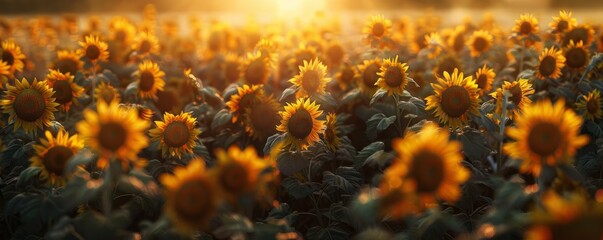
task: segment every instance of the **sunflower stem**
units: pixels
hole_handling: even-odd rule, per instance
[[[508,104],[509,93],[506,89],[503,93],[502,109],[500,118],[499,129],[500,143],[499,141],[498,157],[496,173],[500,173],[502,168],[503,162],[503,151],[504,137],[506,121],[507,110]]]
[[[401,115],[399,107],[399,99],[397,95],[398,94],[393,94],[394,104],[395,108],[396,118],[395,124],[398,130],[399,134],[399,136],[402,136],[403,132],[400,121],[400,115]]]

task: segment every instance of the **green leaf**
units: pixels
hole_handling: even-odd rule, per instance
[[[307,237],[308,239],[319,240],[331,240],[348,239],[348,231],[345,231],[347,230],[341,228],[334,224],[333,224],[329,226],[325,228],[324,228],[317,226],[310,228],[307,233]]]
[[[22,171],[16,184],[17,187],[22,188],[33,185],[38,179],[38,175],[40,172],[40,168],[36,167],[30,167]]]
[[[378,89],[372,97],[370,101],[370,105],[371,105],[375,102],[379,100],[385,96],[387,95],[387,91],[383,89]]]
[[[405,111],[408,113],[417,114],[418,116],[419,112],[419,108],[413,103],[409,101],[399,101],[398,106],[401,110]]]
[[[466,129],[464,133],[460,137],[463,147],[463,151],[466,156],[473,161],[482,161],[488,154],[492,153],[492,149],[487,145],[487,141],[483,135],[478,130],[472,129]]]
[[[296,93],[299,89],[299,87],[295,85],[293,85],[288,88],[284,90],[281,96],[279,101],[281,101],[281,102],[285,100],[292,95]]]
[[[355,176],[350,175],[353,173],[346,173],[348,178],[351,178],[352,182],[345,177],[341,175],[333,173],[329,171],[325,171],[323,174],[323,187],[327,188],[331,188],[335,187],[348,194],[353,194],[359,187],[359,182],[362,180],[359,173],[357,171]]]
[[[215,115],[213,120],[211,124],[211,129],[214,130],[230,122],[231,122],[232,117],[232,113],[228,110],[226,109],[222,109]]]
[[[361,96],[361,94],[360,90],[356,88],[350,91],[343,96],[341,100],[341,105],[345,105],[348,104],[356,99]]]
[[[302,170],[308,167],[310,161],[304,158],[300,152],[293,152],[285,151],[280,154],[277,158],[277,164],[278,168],[283,175],[289,176]]]
[[[304,198],[308,196],[319,189],[319,187],[317,183],[309,182],[311,183],[304,182],[292,177],[287,177],[282,181],[281,185],[286,189],[287,193],[294,197],[296,199],[300,199]]]
[[[362,149],[356,156],[354,160],[354,168],[359,169],[366,164],[368,157],[379,151],[384,149],[384,145],[385,146],[383,142],[378,141],[370,144]]]

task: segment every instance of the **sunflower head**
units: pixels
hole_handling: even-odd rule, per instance
[[[443,76],[441,75],[445,72],[452,72],[456,69],[457,69],[462,72],[463,70],[462,64],[458,57],[455,55],[451,54],[447,54],[439,58],[434,69],[434,75],[439,76]]]
[[[135,74],[138,84],[138,91],[141,98],[153,99],[157,99],[157,95],[156,95],[158,91],[163,91],[165,84],[164,78],[165,74],[159,67],[156,63],[146,60],[138,65],[138,70]]]
[[[390,30],[391,32],[392,22],[388,19],[384,19],[386,18],[382,15],[374,15],[370,17],[370,18],[366,23],[364,27],[363,32],[365,34],[370,38],[376,38],[378,39],[389,35]]]
[[[407,72],[408,70],[408,66],[406,63],[402,63],[398,62],[398,55],[393,59],[385,59],[383,63],[380,68],[380,70],[377,74],[379,77],[375,85],[382,89],[387,91],[388,95],[396,94],[401,95],[409,81]]]
[[[260,188],[261,183],[260,183],[262,171],[269,167],[268,162],[258,156],[254,148],[250,146],[242,150],[235,146],[231,146],[227,151],[220,149],[216,151],[216,156],[218,160],[214,174],[215,180],[222,196],[234,205],[238,199],[258,192],[255,191]]]
[[[434,204],[439,200],[454,202],[460,198],[461,194],[460,185],[469,179],[470,173],[460,164],[463,160],[460,143],[449,140],[449,132],[432,123],[426,123],[418,133],[408,132],[403,139],[393,139],[392,146],[396,153],[397,157],[389,168],[385,172],[380,187],[384,195],[414,195],[418,198],[408,198],[418,200],[413,205],[420,209]],[[412,208],[401,209],[397,206],[407,206],[394,203],[391,210],[394,215],[402,215]]]
[[[78,51],[78,56],[87,58],[91,62],[105,61],[109,58],[109,54],[108,47],[107,43],[101,40],[100,37],[93,35],[85,36],[84,41],[78,44],[82,47]]]
[[[430,59],[434,59],[438,57],[442,51],[443,42],[441,37],[439,33],[435,32],[425,35],[425,40],[424,38],[425,43],[425,47],[428,51],[428,53],[427,57]]]
[[[370,60],[366,60],[359,66],[359,70],[358,72],[359,76],[357,77],[358,81],[358,85],[361,91],[367,95],[371,95],[377,90],[377,86],[375,85],[380,77],[378,74],[381,70],[382,60],[377,58]]]
[[[177,115],[173,115],[165,112],[163,121],[155,121],[156,127],[150,130],[149,133],[152,141],[159,143],[163,156],[176,156],[179,158],[183,155],[181,154],[192,153],[193,148],[197,145],[196,141],[201,131],[195,126],[196,122],[196,118],[192,117],[190,113],[181,113]]]
[[[263,38],[255,45],[254,49],[258,52],[259,52],[262,57],[269,60],[268,61],[270,66],[274,66],[278,60],[278,48],[276,43],[269,39]]]
[[[572,41],[576,43],[582,41],[585,46],[590,46],[594,39],[595,33],[594,29],[590,26],[586,24],[584,24],[575,27],[568,31],[563,35],[562,42],[562,46],[566,46]]]
[[[94,91],[94,96],[97,100],[98,101],[103,101],[107,103],[110,103],[114,101],[116,102],[120,102],[121,100],[120,94],[118,90],[116,88],[109,84],[101,81],[96,87]]]
[[[357,75],[357,71],[355,67],[353,65],[346,63],[341,66],[335,76],[335,78],[341,90],[344,90],[348,88],[354,81]]]
[[[59,104],[64,111],[68,111],[72,103],[77,103],[77,98],[84,92],[84,88],[80,86],[74,82],[74,77],[68,73],[63,74],[59,71],[54,70],[50,70],[50,72],[47,76],[45,81],[47,82],[48,86],[54,90],[54,94],[55,102]]]
[[[318,94],[324,94],[327,82],[331,81],[332,78],[326,77],[327,73],[327,67],[324,65],[317,58],[312,60],[303,62],[303,66],[299,66],[299,74],[288,81],[299,87],[299,92],[298,90],[297,97],[312,96]]]
[[[0,61],[0,89],[3,89],[5,84],[8,83],[8,79],[10,76],[10,66],[5,62],[1,60]]]
[[[570,43],[567,46],[564,51],[564,55],[566,60],[566,66],[573,70],[578,71],[582,69],[587,65],[589,58],[589,51],[582,41],[576,42],[570,39]]]
[[[158,54],[160,50],[159,42],[157,38],[152,33],[148,32],[140,32],[134,39],[134,41],[131,48],[139,54],[143,55],[154,54]]]
[[[40,138],[40,143],[33,146],[36,154],[30,159],[31,166],[41,168],[40,176],[43,181],[55,186],[61,186],[65,183],[66,177],[64,170],[70,159],[74,155],[84,146],[83,142],[79,140],[77,134],[72,136],[63,129],[61,129],[57,134],[55,138],[50,131],[45,131],[45,138]]]
[[[241,70],[242,77],[245,83],[250,84],[256,85],[261,84],[265,84],[267,81],[270,73],[270,69],[268,59],[264,58],[259,52],[255,53],[248,53],[247,58],[241,66]]]
[[[507,115],[508,119],[513,119],[519,115],[523,110],[527,106],[533,101],[528,97],[536,91],[533,88],[528,79],[521,79],[511,82],[505,81],[501,87],[494,92],[489,95],[496,99],[496,112],[499,116],[502,114],[504,97],[504,92],[507,91],[509,92],[509,96],[508,101],[513,104],[512,112]]]
[[[493,43],[493,36],[487,31],[481,30],[479,30],[474,32],[468,41],[467,44],[469,47],[471,56],[473,57],[477,57],[479,56],[488,50],[489,50]]]
[[[477,85],[480,90],[480,95],[488,94],[492,87],[492,84],[496,75],[493,69],[488,67],[489,66],[485,65],[482,68],[478,69],[478,70],[475,75],[475,80]]]
[[[337,150],[339,146],[340,142],[339,131],[337,125],[337,118],[335,114],[333,113],[329,113],[326,118],[326,126],[324,134],[323,134],[326,146],[333,152]]]
[[[576,111],[581,113],[587,119],[593,121],[599,119],[603,116],[603,111],[601,108],[603,104],[603,100],[601,98],[599,90],[594,90],[585,95],[581,97],[576,104]]]
[[[444,72],[444,78],[437,78],[437,83],[430,84],[434,90],[434,94],[426,98],[426,110],[433,110],[434,115],[443,123],[448,125],[454,129],[462,128],[468,121],[471,115],[477,115],[479,104],[479,88],[471,76],[464,77],[463,73],[459,73],[458,69],[455,69],[451,76],[448,72]]]
[[[346,54],[345,49],[341,44],[342,43],[335,41],[329,42],[325,50],[325,54],[328,60],[329,66],[337,66],[341,64],[344,59],[345,55]]]
[[[296,72],[299,68],[300,67],[304,65],[304,61],[310,62],[310,61],[315,59],[318,58],[317,50],[316,47],[311,46],[311,45],[307,43],[305,44],[300,44],[298,48],[294,51],[292,56],[290,60],[289,58],[288,64],[289,62],[289,68],[294,72]]]
[[[189,162],[186,168],[180,167],[175,168],[174,175],[165,174],[160,177],[160,181],[165,189],[166,202],[164,206],[164,210],[167,216],[176,228],[183,234],[190,234],[196,231],[207,229],[209,222],[214,215],[218,202],[218,191],[210,175],[206,173],[204,162],[198,158]]]
[[[558,16],[553,17],[553,20],[549,25],[552,30],[553,33],[564,33],[571,30],[575,27],[577,26],[577,21],[576,19],[572,17],[572,12],[563,10],[561,11],[560,11]]]
[[[537,19],[531,14],[522,14],[519,19],[515,21],[515,25],[513,26],[512,31],[516,34],[523,37],[527,36],[531,34],[535,34],[539,29],[539,24]]]
[[[306,98],[298,98],[297,103],[289,103],[284,107],[284,111],[279,112],[282,118],[281,123],[277,128],[277,130],[286,134],[285,145],[297,150],[304,150],[320,140],[319,134],[324,132],[325,124],[323,120],[318,120],[323,111],[320,109],[320,105]]]
[[[262,85],[248,85],[246,84],[237,88],[237,93],[231,96],[229,101],[225,103],[233,115],[232,121],[233,123],[239,120],[239,116],[243,114],[247,108],[256,104],[259,99],[259,97],[263,95],[263,90]]]
[[[110,39],[114,41],[125,45],[130,43],[136,31],[136,27],[127,19],[123,17],[116,17],[111,20],[109,29],[110,31]]]
[[[271,96],[260,95],[255,103],[245,108],[245,117],[244,121],[245,129],[249,136],[253,137],[254,139],[263,141],[277,132],[276,127],[279,123],[281,119],[280,118],[279,111],[281,108],[280,104]]]
[[[548,99],[525,107],[523,113],[515,121],[516,127],[507,128],[507,136],[516,141],[504,144],[504,151],[511,157],[522,161],[520,171],[531,173],[537,176],[539,175],[543,165],[554,166],[570,162],[578,147],[585,145],[588,141],[588,137],[584,135],[578,135],[582,124],[582,119],[578,116],[570,109],[566,109],[564,101],[557,101],[554,105]]]
[[[147,146],[148,142],[145,132],[149,125],[148,121],[143,121],[138,118],[137,112],[119,107],[118,102],[105,103],[104,101],[99,101],[97,105],[97,111],[86,109],[84,112],[84,119],[76,124],[76,129],[89,147],[101,155],[102,159],[112,158],[120,160],[125,167],[127,162],[129,160],[135,161],[138,152],[142,149]]]
[[[83,68],[83,64],[80,59],[76,51],[60,50],[62,51],[57,51],[57,59],[53,63],[51,69],[59,71],[63,73],[68,73],[74,76],[79,71]]]
[[[10,40],[6,40],[1,43],[1,47],[0,52],[1,53],[0,60],[6,63],[9,67],[9,75],[13,76],[15,72],[22,72],[25,65],[24,64],[25,55],[22,53],[21,49],[14,41]]]
[[[50,121],[54,120],[54,112],[59,104],[55,102],[55,100],[52,96],[54,93],[45,81],[38,81],[36,79],[30,84],[25,78],[20,81],[15,79],[15,86],[8,86],[5,92],[4,99],[0,101],[4,113],[9,113],[9,122],[14,122],[14,129],[22,128],[28,133],[33,133],[36,128],[41,129],[45,126],[49,126]]]
[[[465,30],[464,28],[459,26],[454,29],[451,33],[447,40],[448,46],[449,48],[458,53],[462,51],[465,47],[466,42],[465,37]]]
[[[544,80],[548,78],[555,79],[559,78],[562,74],[561,70],[565,65],[566,58],[564,56],[562,51],[555,48],[556,47],[552,47],[544,50],[540,55],[538,64],[536,68],[536,76],[540,79]]]

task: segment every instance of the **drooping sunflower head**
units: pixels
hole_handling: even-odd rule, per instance
[[[174,175],[165,174],[160,177],[160,181],[165,189],[166,202],[164,206],[164,210],[167,216],[176,228],[182,233],[187,235],[199,230],[207,229],[209,220],[213,217],[217,207],[218,201],[218,191],[210,175],[206,173],[204,162],[198,158],[189,162],[186,168],[180,167],[175,168]]]
[[[55,102],[59,104],[64,111],[69,111],[71,104],[76,103],[77,105],[77,98],[84,92],[84,88],[80,86],[74,82],[74,76],[68,73],[63,74],[59,71],[54,70],[50,70],[50,72],[47,76],[45,80],[50,88],[54,91]]]
[[[434,90],[434,94],[426,98],[426,110],[433,110],[434,115],[439,119],[441,123],[449,125],[453,129],[461,128],[466,125],[471,115],[477,115],[479,104],[479,88],[472,76],[464,77],[463,73],[459,73],[458,69],[455,69],[451,76],[448,72],[444,72],[444,78],[437,78],[437,83],[430,84]]]
[[[380,68],[380,70],[377,74],[379,77],[375,85],[380,87],[382,89],[387,91],[388,95],[396,94],[401,95],[409,81],[407,72],[408,70],[408,66],[406,63],[402,63],[398,62],[398,55],[393,59],[385,59],[383,63]]]
[[[279,112],[281,108],[280,104],[271,96],[260,95],[255,103],[245,108],[245,117],[244,121],[245,129],[249,136],[257,140],[263,141],[277,132],[276,127],[279,123],[281,119]]]
[[[535,34],[539,29],[539,23],[537,19],[531,14],[522,14],[519,19],[515,21],[515,25],[513,26],[512,31],[518,35],[523,37],[527,36],[531,34]]]
[[[585,46],[590,46],[593,41],[595,36],[595,32],[593,28],[590,26],[586,24],[582,24],[575,27],[568,31],[563,35],[562,42],[562,46],[567,46],[571,43],[569,42],[572,41],[575,43],[582,41]]]
[[[131,48],[139,54],[143,55],[154,54],[158,54],[160,50],[159,42],[155,35],[149,32],[140,32],[134,39],[134,41]]]
[[[196,141],[201,131],[196,126],[196,118],[192,117],[190,113],[186,113],[182,112],[181,114],[175,115],[165,112],[163,121],[155,121],[156,127],[150,130],[149,133],[152,141],[159,143],[163,156],[177,156],[179,159],[183,154],[192,153],[193,148],[197,145]]]
[[[231,146],[227,151],[220,149],[216,151],[217,162],[217,166],[214,173],[216,184],[219,187],[221,195],[231,203],[235,204],[240,197],[252,195],[260,188],[261,183],[260,183],[262,171],[269,167],[268,162],[258,156],[254,148],[250,146],[242,150],[235,146]]]
[[[358,70],[359,77],[357,77],[358,81],[358,85],[363,93],[368,95],[372,95],[377,90],[377,86],[375,85],[380,77],[378,74],[380,72],[382,63],[380,58],[376,58],[371,60],[365,60],[359,67],[359,72]]]
[[[451,54],[447,54],[439,58],[434,69],[434,75],[439,76],[443,76],[441,75],[445,72],[452,72],[456,69],[457,69],[462,72],[463,68],[462,63],[456,55]]]
[[[77,153],[84,145],[77,135],[70,136],[65,130],[61,129],[57,134],[55,138],[50,131],[45,131],[45,138],[40,138],[40,143],[33,146],[35,153],[31,160],[31,166],[41,168],[40,178],[45,182],[55,186],[63,186],[67,177],[64,173],[64,170],[71,157]]]
[[[59,104],[54,101],[56,100],[52,97],[54,93],[45,81],[39,81],[36,79],[30,84],[25,78],[20,81],[15,79],[15,86],[8,86],[4,98],[0,103],[4,113],[9,113],[9,122],[14,122],[14,129],[23,128],[26,133],[33,133],[36,128],[41,129],[45,126],[49,126],[50,121],[54,120],[54,112]]]
[[[357,71],[355,67],[352,65],[348,63],[346,63],[341,66],[335,76],[335,78],[341,90],[344,90],[348,88],[354,81],[357,75]]]
[[[251,85],[244,84],[243,86],[237,87],[237,93],[231,96],[229,101],[225,103],[233,115],[232,122],[238,121],[240,115],[244,113],[247,108],[257,103],[261,95],[263,95],[263,90],[262,85]]]
[[[533,94],[535,91],[532,86],[527,79],[521,79],[511,82],[505,81],[501,87],[494,92],[489,95],[496,99],[496,112],[499,116],[502,114],[504,97],[504,92],[507,91],[509,92],[509,96],[508,101],[513,104],[512,112],[508,112],[507,116],[509,119],[513,119],[519,115],[524,109],[527,106],[532,102],[529,96]]]
[[[103,159],[114,157],[119,160],[124,164],[129,160],[136,160],[136,156],[139,151],[148,145],[148,141],[145,132],[149,125],[149,121],[143,121],[139,119],[136,112],[119,107],[118,102],[105,103],[104,101],[97,102],[97,112],[89,109],[84,110],[84,119],[76,124],[76,129],[89,147],[101,155]]]
[[[335,151],[339,148],[340,140],[339,134],[339,130],[337,126],[337,118],[335,113],[329,113],[326,118],[326,126],[324,134],[323,134],[326,146],[332,151],[334,152]]]
[[[298,98],[297,103],[289,103],[284,107],[284,111],[279,112],[282,118],[281,123],[277,128],[277,130],[286,134],[285,145],[297,150],[304,150],[320,140],[319,135],[324,132],[325,124],[323,120],[317,120],[323,112],[320,108],[320,105],[306,98]]]
[[[157,99],[157,95],[156,95],[158,91],[163,91],[165,84],[164,78],[165,74],[159,67],[156,63],[146,60],[138,65],[138,71],[134,74],[138,81],[138,90],[140,98],[151,99]]]
[[[504,151],[511,157],[522,161],[520,171],[531,173],[537,176],[539,175],[543,165],[556,166],[560,164],[569,162],[578,148],[584,145],[588,142],[588,137],[584,135],[579,135],[580,130],[583,120],[570,109],[566,109],[564,101],[560,100],[553,104],[547,99],[525,107],[523,113],[515,119],[515,123],[516,127],[507,128],[507,136],[516,141],[504,144]]]
[[[480,95],[488,94],[490,90],[491,90],[493,81],[496,76],[494,70],[486,65],[485,64],[482,68],[478,69],[475,76],[475,80],[477,85],[480,90]]]
[[[107,103],[110,103],[114,101],[119,103],[121,100],[120,94],[118,90],[113,86],[107,83],[101,81],[96,87],[94,91],[94,96],[97,100],[98,101],[103,101]]]
[[[262,57],[260,53],[256,52],[257,53],[248,53],[248,54],[246,59],[241,67],[241,72],[244,83],[255,85],[261,84],[265,84],[267,81],[270,73],[270,69],[268,59]]]
[[[110,31],[110,39],[124,45],[129,44],[134,36],[136,31],[136,27],[127,19],[123,17],[116,17],[111,20],[109,29]]]
[[[457,201],[461,195],[460,185],[469,179],[470,172],[461,165],[463,158],[461,151],[462,147],[459,142],[449,140],[449,132],[440,128],[435,123],[426,123],[419,133],[407,132],[405,138],[393,139],[392,146],[397,156],[393,163],[385,172],[380,187],[385,194],[392,193],[401,195],[406,194],[418,195],[418,207],[423,208],[427,205],[431,205],[440,200],[451,202]],[[398,210],[394,207],[393,212],[405,212],[404,208]]]
[[[382,15],[374,15],[370,17],[370,18],[366,23],[363,30],[363,33],[367,35],[368,37],[377,38],[377,39],[386,36],[388,36],[390,31],[391,31],[392,23],[389,19],[384,19],[386,18]]]
[[[603,111],[601,108],[603,104],[603,100],[601,99],[600,92],[596,89],[581,97],[576,104],[576,111],[580,113],[587,119],[593,121],[599,119],[603,116]]]
[[[493,36],[487,31],[483,30],[479,30],[474,32],[468,41],[467,44],[469,46],[471,57],[475,57],[479,56],[488,50],[489,50],[493,43]]]
[[[303,62],[303,66],[299,66],[299,74],[288,81],[299,87],[299,92],[298,90],[297,97],[312,96],[318,94],[324,94],[327,82],[331,82],[331,78],[326,77],[327,73],[327,68],[322,62],[317,59],[312,60]]]
[[[553,20],[549,25],[553,32],[554,33],[564,33],[571,30],[575,27],[577,26],[577,21],[576,19],[572,17],[572,12],[570,11],[561,10],[558,16],[553,17]]]
[[[540,55],[538,64],[536,68],[536,76],[541,79],[544,80],[548,78],[555,79],[561,77],[562,73],[561,71],[565,64],[566,59],[564,56],[562,51],[555,48],[556,47],[552,47],[544,50]]]
[[[108,47],[107,43],[101,40],[99,36],[93,35],[85,36],[83,43],[80,40],[79,45],[82,47],[78,51],[78,55],[87,59],[92,62],[105,61],[109,58],[109,54]]]
[[[567,46],[564,51],[564,55],[566,60],[566,66],[573,70],[578,71],[582,69],[587,65],[589,58],[589,51],[582,41],[576,42],[570,39],[570,43]]]
[[[24,62],[25,56],[22,52],[20,47],[12,40],[6,40],[2,42],[0,52],[1,53],[0,60],[6,63],[9,67],[9,75],[13,76],[15,72],[22,72],[24,67]]]
[[[62,50],[57,52],[57,59],[53,62],[52,69],[59,71],[63,73],[68,73],[74,76],[79,71],[83,68],[83,63],[81,62],[77,52],[73,51]]]

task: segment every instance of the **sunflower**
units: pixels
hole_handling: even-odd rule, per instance
[[[157,99],[156,91],[163,91],[165,84],[163,78],[165,74],[159,67],[156,63],[146,60],[138,65],[138,71],[134,74],[138,80],[138,86],[139,96],[144,99]]]
[[[269,66],[273,66],[277,63],[278,59],[278,49],[276,44],[274,41],[264,38],[262,38],[255,46],[254,48],[263,58],[268,59]]]
[[[248,53],[247,57],[242,66],[241,67],[241,71],[242,77],[245,83],[257,85],[258,84],[263,84],[267,82],[270,71],[268,59],[262,57],[258,51],[257,53]]]
[[[547,78],[555,79],[560,78],[562,74],[561,70],[564,66],[566,60],[561,50],[557,50],[555,47],[551,47],[544,50],[540,55],[538,64],[536,68],[537,69],[536,74],[537,77],[543,80]]]
[[[520,170],[523,172],[530,172],[537,176],[539,175],[543,164],[554,166],[560,163],[565,163],[569,162],[575,153],[576,149],[584,145],[588,142],[588,137],[584,135],[578,135],[582,124],[582,119],[578,116],[570,109],[565,109],[565,104],[563,100],[558,101],[553,105],[549,100],[536,102],[536,104],[528,105],[523,112],[515,121],[516,127],[507,128],[507,135],[516,142],[505,143],[504,150],[510,157],[522,160]]]
[[[86,58],[90,61],[94,63],[100,61],[105,61],[109,58],[108,45],[97,36],[93,35],[89,35],[85,37],[84,42],[78,42],[81,47],[78,51],[78,55]]]
[[[276,133],[276,127],[280,121],[279,111],[281,108],[280,104],[271,96],[259,95],[255,104],[251,104],[245,108],[245,116],[244,123],[246,132],[252,137],[257,140],[265,140]]]
[[[600,108],[603,104],[599,91],[595,89],[587,94],[589,95],[584,95],[580,98],[576,104],[576,111],[581,112],[586,119],[593,121],[599,119],[603,116],[603,110]]]
[[[461,62],[457,56],[452,54],[446,54],[438,59],[436,65],[434,69],[434,75],[441,77],[444,72],[452,72],[456,69],[458,69],[462,72],[463,67]]]
[[[426,98],[426,110],[433,110],[434,115],[443,123],[448,125],[454,129],[462,128],[467,122],[471,114],[478,115],[479,99],[479,88],[471,76],[464,77],[463,73],[459,73],[458,69],[455,69],[451,75],[447,72],[443,72],[444,78],[438,77],[437,83],[430,84],[434,90],[434,94]]]
[[[407,75],[408,66],[406,63],[402,63],[398,62],[398,55],[393,59],[386,59],[381,66],[380,70],[377,74],[380,76],[375,85],[388,92],[389,97],[393,94],[401,95],[403,92],[408,82],[408,73]]]
[[[323,134],[326,145],[329,149],[330,150],[334,152],[338,149],[340,142],[339,131],[337,125],[337,118],[335,113],[329,113],[326,118],[326,126],[324,134]]]
[[[443,43],[441,36],[436,32],[434,32],[427,35],[425,35],[425,47],[428,51],[428,55],[426,56],[430,59],[434,59],[441,55]]]
[[[489,68],[485,63],[484,66],[477,71],[475,75],[476,85],[477,83],[479,90],[480,88],[480,95],[482,96],[485,94],[489,93],[492,87],[492,84],[496,75],[492,68]]]
[[[175,115],[165,112],[163,121],[155,121],[156,127],[150,130],[149,133],[152,141],[159,143],[164,156],[177,156],[179,159],[183,154],[192,153],[192,149],[197,145],[196,141],[199,135],[202,131],[195,127],[196,118],[192,117],[190,113],[185,113],[183,112],[177,115]]]
[[[454,29],[451,33],[447,40],[448,46],[452,50],[457,53],[461,52],[465,47],[465,42],[466,44],[465,37],[465,30],[463,27],[459,26]]]
[[[8,82],[8,78],[10,77],[10,66],[5,62],[1,60],[0,61],[0,89],[3,89],[5,84],[9,83]]]
[[[359,68],[358,74],[361,75],[356,79],[358,79],[360,90],[364,93],[372,96],[375,91],[377,90],[377,86],[375,85],[380,77],[378,74],[380,72],[382,63],[380,58],[376,58],[371,60],[364,60],[362,64]]]
[[[112,19],[110,23],[110,39],[117,42],[125,45],[129,44],[136,32],[136,28],[130,21],[123,17],[117,17]]]
[[[480,31],[475,31],[469,39],[467,43],[469,47],[471,56],[473,57],[477,57],[489,50],[492,45],[493,40],[493,36],[488,32],[483,30],[478,30]]]
[[[340,42],[336,41],[332,41],[327,44],[327,46],[325,50],[325,54],[328,60],[329,66],[331,67],[340,65],[343,61],[346,54],[345,48],[342,46]]]
[[[573,70],[578,71],[582,69],[587,65],[589,58],[589,51],[582,41],[576,43],[572,39],[565,49],[564,54],[566,61],[566,66]]]
[[[40,144],[35,144],[33,147],[36,152],[30,161],[32,167],[39,167],[41,170],[40,176],[42,180],[55,186],[62,186],[65,182],[64,170],[71,157],[77,153],[84,145],[82,141],[78,138],[77,134],[70,137],[68,132],[62,129],[57,134],[56,139],[50,131],[46,131],[45,134],[46,138],[40,139]]]
[[[376,38],[378,39],[385,36],[388,36],[391,28],[392,27],[392,23],[389,19],[385,19],[383,15],[373,15],[367,22],[365,26],[364,25],[363,33],[367,35],[370,38]]]
[[[380,185],[381,189],[385,195],[402,195],[409,194],[418,196],[417,208],[421,209],[437,203],[437,199],[449,202],[456,202],[461,196],[460,185],[469,179],[471,173],[461,165],[463,159],[461,143],[454,141],[450,141],[448,131],[440,128],[435,123],[427,122],[418,133],[407,132],[405,137],[392,140],[392,147],[395,151],[397,156],[390,167],[386,169]],[[399,208],[408,204],[399,203],[390,210],[393,215],[400,215],[408,210]]]
[[[569,31],[565,33],[563,37],[562,44],[564,46],[566,46],[572,41],[576,43],[582,41],[585,46],[590,46],[593,41],[595,36],[595,32],[593,28],[588,25],[584,24],[575,27]]]
[[[24,67],[24,62],[25,56],[22,52],[20,47],[14,42],[10,40],[4,40],[1,45],[1,56],[0,60],[5,62],[9,67],[9,75],[12,76],[17,72],[22,72]]]
[[[126,110],[120,107],[117,101],[106,103],[100,100],[97,104],[97,112],[88,109],[84,110],[84,119],[76,124],[76,129],[89,147],[99,153],[102,156],[98,163],[99,167],[107,166],[107,159],[115,158],[122,162],[122,165],[126,166],[128,160],[135,161],[138,152],[142,149],[147,146],[148,142],[145,132],[149,125],[148,121],[139,120],[136,112],[131,110]]]
[[[132,110],[137,112],[137,115],[140,120],[147,121],[151,120],[153,117],[153,110],[145,106],[138,104],[120,104],[120,107],[122,107],[126,110]]]
[[[308,62],[314,59],[318,58],[318,56],[316,48],[307,44],[300,44],[300,46],[294,51],[293,55],[289,61],[289,66],[292,71],[296,72],[299,68],[299,67],[304,65],[304,61],[309,61]]]
[[[317,94],[324,94],[325,92],[326,84],[331,81],[332,78],[326,77],[327,73],[327,67],[324,65],[318,59],[314,59],[309,61],[303,61],[303,66],[299,66],[299,74],[288,81],[294,85],[299,87],[299,90],[296,95],[298,97],[313,96]]]
[[[165,190],[166,201],[164,210],[167,216],[179,232],[187,235],[199,230],[207,229],[209,221],[214,215],[217,207],[218,199],[217,191],[214,182],[206,172],[205,166],[203,161],[199,159],[194,159],[188,163],[187,167],[177,167],[174,172],[175,175],[165,174],[160,177],[160,183],[164,186]]]
[[[304,150],[316,142],[320,140],[319,135],[324,132],[325,125],[325,121],[316,119],[324,112],[320,109],[319,111],[320,105],[306,98],[298,98],[296,103],[289,103],[284,107],[284,111],[279,112],[282,118],[281,123],[277,128],[277,130],[286,134],[285,145],[292,147],[297,150]]]
[[[346,90],[353,82],[357,74],[357,72],[356,68],[352,65],[348,63],[345,63],[340,67],[338,72],[335,74],[335,78],[341,90]]]
[[[520,36],[525,37],[531,34],[535,34],[539,29],[539,24],[537,19],[531,14],[522,14],[519,19],[515,21],[515,24],[512,29],[513,32]]]
[[[107,103],[114,102],[112,101],[120,102],[121,100],[120,94],[118,90],[114,87],[111,85],[101,81],[96,87],[94,91],[94,96],[97,100],[98,101],[103,101]]]
[[[15,86],[8,86],[3,99],[0,103],[4,113],[9,113],[9,122],[15,122],[14,129],[23,128],[26,133],[33,133],[36,127],[40,129],[50,125],[50,121],[54,120],[54,112],[59,104],[55,102],[55,98],[52,97],[54,93],[49,87],[46,82],[35,79],[31,85],[24,77],[21,81],[15,80]]]
[[[50,72],[47,76],[45,81],[46,81],[49,87],[53,89],[54,93],[55,102],[59,104],[64,111],[69,111],[71,104],[75,103],[76,104],[78,103],[77,98],[84,92],[84,88],[80,86],[74,82],[74,77],[68,73],[63,74],[59,71],[54,70],[50,70]]]
[[[214,171],[214,177],[220,190],[220,195],[234,205],[237,200],[241,197],[256,193],[256,189],[260,188],[262,178],[261,177],[262,171],[269,167],[268,162],[258,156],[254,148],[250,146],[242,150],[235,146],[231,146],[227,151],[220,149],[216,150],[217,165]]]
[[[535,92],[532,86],[527,79],[521,79],[511,82],[505,81],[501,87],[494,92],[489,95],[496,99],[496,112],[499,116],[502,114],[504,91],[509,91],[509,100],[513,105],[514,107],[511,113],[507,115],[509,119],[513,119],[517,117],[524,109],[527,106],[532,102],[529,96]]]
[[[57,70],[63,73],[68,73],[74,76],[79,71],[83,68],[83,63],[81,62],[77,52],[73,51],[62,50],[57,52],[57,59],[53,63],[51,69]]]
[[[576,19],[572,17],[572,12],[563,10],[559,12],[559,16],[553,17],[553,20],[549,25],[553,32],[554,33],[564,33],[571,30],[575,27],[577,26],[577,21]]]
[[[139,54],[143,55],[154,54],[158,54],[160,50],[160,48],[158,40],[152,33],[146,32],[140,32],[135,38],[131,48]]]
[[[244,113],[247,108],[257,103],[259,99],[259,96],[263,95],[263,90],[261,85],[248,85],[246,84],[240,87],[237,87],[237,93],[231,96],[229,100],[226,104],[230,111],[233,115],[232,120],[233,123],[238,121],[240,116]]]

